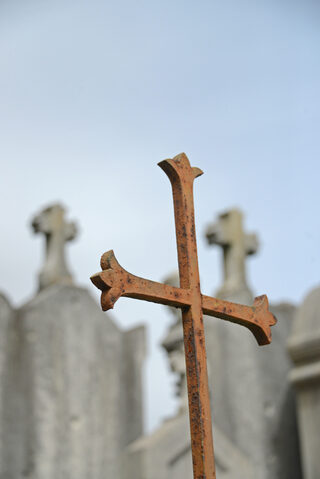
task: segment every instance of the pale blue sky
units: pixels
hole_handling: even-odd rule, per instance
[[[68,207],[69,218],[76,219],[81,227],[81,235],[69,250],[70,263],[78,283],[86,286],[96,294],[87,277],[99,269],[99,254],[113,247],[121,264],[133,273],[159,281],[176,267],[176,257],[171,190],[167,178],[155,164],[184,150],[193,165],[202,168],[206,174],[196,181],[195,194],[200,266],[203,292],[213,293],[221,281],[220,252],[206,245],[203,234],[207,224],[221,211],[236,205],[246,212],[246,229],[258,232],[262,244],[259,255],[248,262],[250,281],[256,293],[267,293],[272,301],[289,300],[297,303],[320,280],[319,169],[320,83],[320,3],[312,0],[270,1],[116,1],[35,1],[2,0],[0,4],[0,94],[1,216],[2,220],[0,288],[18,305],[36,290],[36,274],[42,262],[42,240],[33,237],[28,224],[31,216],[43,206],[59,200]],[[123,299],[116,306],[115,317],[124,328],[144,321],[148,325],[150,342],[147,372],[147,425],[152,428],[175,408],[164,356],[158,346],[171,319],[161,306]]]

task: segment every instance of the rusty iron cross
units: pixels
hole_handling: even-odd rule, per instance
[[[256,297],[252,307],[237,304],[207,296],[201,295],[198,264],[194,215],[193,186],[194,179],[203,173],[199,168],[191,167],[187,156],[183,153],[174,158],[162,161],[159,165],[167,175],[172,185],[180,282],[179,288],[137,277],[124,270],[117,261],[112,250],[104,253],[101,259],[102,272],[96,274],[91,277],[92,283],[102,291],[101,298],[102,309],[106,311],[113,308],[116,301],[122,296],[148,301],[181,308],[182,314],[187,380],[194,479],[215,479],[215,472],[210,405],[206,358],[203,314],[216,317],[245,326],[252,331],[259,345],[269,344],[271,340],[270,328],[277,321],[268,308],[268,300],[266,295]]]

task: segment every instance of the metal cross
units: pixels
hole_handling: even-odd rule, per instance
[[[203,314],[213,316],[245,326],[251,330],[260,345],[270,344],[271,340],[270,328],[277,321],[268,309],[268,298],[264,295],[256,298],[252,307],[237,304],[202,295],[200,289],[194,215],[193,188],[194,179],[203,173],[199,168],[191,167],[187,156],[183,153],[174,158],[160,162],[159,165],[167,175],[172,185],[180,282],[180,288],[155,282],[132,275],[123,269],[117,261],[112,250],[104,253],[101,259],[102,272],[96,274],[91,277],[93,284],[101,290],[101,304],[103,310],[110,310],[121,296],[144,300],[181,308],[182,314],[188,391],[189,411],[194,479],[215,479],[215,472],[210,405],[207,370],[203,318]]]

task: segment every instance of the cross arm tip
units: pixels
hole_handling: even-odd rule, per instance
[[[208,315],[217,317],[246,327],[252,332],[255,337],[257,342],[260,346],[270,344],[272,340],[271,327],[275,325],[277,321],[275,317],[269,309],[269,303],[266,295],[256,297],[252,306],[247,306],[202,295],[203,309],[203,313]]]
[[[254,299],[253,307],[255,311],[255,322],[259,328],[255,331],[252,329],[257,341],[260,346],[267,345],[271,343],[272,339],[271,327],[277,323],[277,320],[275,316],[269,309],[269,302],[266,294],[259,296]]]
[[[100,263],[101,265],[102,271],[95,274],[90,277],[91,282],[101,291],[101,305],[103,312],[113,308],[115,303],[124,293],[123,286],[123,276],[125,272],[118,262],[114,254],[114,250],[109,250],[102,255]]]
[[[93,274],[90,278],[91,282],[99,289],[100,289],[102,292],[105,287],[105,283],[103,281],[101,277],[101,273],[95,273],[97,274]]]
[[[200,168],[196,167],[192,167],[194,178],[196,178],[202,175],[203,173],[203,172]]]
[[[112,271],[104,271],[95,274],[90,277],[91,282],[99,289],[101,290],[101,297],[100,301],[102,310],[105,311],[113,309],[116,302],[122,294],[121,288],[118,286],[113,287]]]
[[[118,266],[120,266],[116,258],[113,250],[112,249],[106,252],[101,256],[100,263],[102,270],[113,269],[114,269]]]

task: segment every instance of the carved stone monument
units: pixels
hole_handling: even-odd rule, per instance
[[[255,254],[258,248],[258,240],[256,234],[248,234],[243,231],[243,216],[241,211],[237,209],[233,209],[219,215],[218,220],[208,227],[206,235],[209,244],[214,244],[222,247],[223,255],[223,264],[224,280],[223,284],[216,293],[217,297],[230,300],[237,302],[243,302],[247,304],[252,304],[253,300],[253,296],[246,279],[246,268],[245,261],[247,256]]]
[[[11,322],[9,350],[3,361],[0,352],[0,373],[6,388],[2,389],[1,414],[0,479],[16,479],[24,477],[32,479],[102,479],[120,476],[120,458],[125,446],[143,433],[142,412],[142,365],[145,347],[144,327],[124,332],[120,330],[110,315],[105,316],[86,289],[74,285],[66,264],[64,253],[64,243],[74,237],[76,230],[74,224],[65,221],[63,208],[59,205],[54,205],[40,213],[33,221],[35,231],[44,234],[46,242],[46,258],[39,280],[40,292],[12,316],[10,308],[0,307],[2,322]]]
[[[221,479],[301,479],[301,475],[294,395],[287,377],[290,369],[290,362],[286,350],[286,342],[291,328],[295,307],[284,303],[271,307],[279,322],[273,329],[273,342],[268,347],[258,350],[254,339],[245,329],[235,328],[230,324],[204,317],[205,324],[209,382],[213,404],[213,421],[217,475]],[[125,469],[123,479],[135,478],[140,479],[191,479],[191,459],[186,402],[185,369],[180,312],[173,309],[175,319],[162,344],[167,352],[171,369],[177,376],[177,393],[181,401],[177,414],[163,423],[155,432],[132,443],[128,448],[126,459],[123,463]],[[246,279],[245,256],[257,252],[258,242],[256,235],[244,233],[241,212],[236,209],[219,216],[218,221],[208,228],[207,235],[208,243],[222,246],[224,281],[216,296],[230,301],[252,304],[254,297]],[[177,276],[173,275],[166,282],[174,286],[179,282]]]
[[[169,308],[172,312],[174,320],[162,344],[167,353],[171,370],[177,376],[176,393],[179,399],[178,411],[176,415],[164,421],[162,425],[152,434],[140,438],[128,446],[123,461],[122,479],[193,479],[189,420],[183,333],[181,322],[181,312],[174,308]],[[252,466],[243,454],[232,443],[218,427],[214,427],[215,445],[215,456],[217,475],[220,479],[255,479]],[[164,283],[174,286],[178,286],[179,282],[178,272],[167,277]],[[212,318],[206,318],[206,333],[208,325],[212,322]]]
[[[318,287],[309,293],[298,310],[294,323],[294,326],[288,343],[289,351],[294,363],[294,366],[290,374],[290,378],[296,390],[298,414],[299,432],[302,455],[303,475],[304,479],[318,479],[320,476],[320,416],[320,288]]]
[[[297,432],[296,425],[294,396],[287,376],[290,369],[290,362],[286,350],[286,341],[290,332],[295,309],[292,305],[285,303],[271,306],[271,310],[278,319],[278,323],[273,329],[273,339],[271,345],[258,351],[253,338],[242,328],[236,330],[228,324],[223,324],[218,321],[213,325],[206,324],[212,331],[206,333],[209,369],[214,387],[213,393],[214,403],[213,417],[214,422],[233,444],[237,448],[246,456],[252,465],[255,479],[292,479],[301,477]],[[209,244],[217,244],[223,248],[224,282],[215,295],[232,301],[252,304],[253,296],[246,279],[245,268],[245,257],[257,251],[258,241],[254,234],[246,234],[243,229],[241,211],[234,209],[219,216],[218,221],[208,227],[207,238]]]
[[[53,284],[73,284],[72,276],[67,267],[65,256],[65,245],[67,241],[71,241],[76,237],[77,231],[75,223],[71,222],[65,222],[64,216],[65,212],[63,207],[59,204],[55,204],[43,210],[33,219],[32,224],[35,233],[42,233],[46,239],[46,252],[44,265],[39,275],[39,288],[40,290]]]

